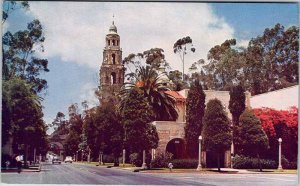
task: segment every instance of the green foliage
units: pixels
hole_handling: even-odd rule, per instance
[[[233,164],[233,168],[238,169],[259,169],[260,167],[264,169],[275,169],[279,166],[278,165],[274,160],[262,159],[248,157],[240,156],[235,156],[233,159],[232,166]]]
[[[94,124],[91,124],[87,130],[90,131],[87,133],[88,141],[92,142],[90,145],[94,152],[97,152],[101,151],[106,154],[112,154],[116,161],[123,149],[124,129],[120,117],[116,110],[115,106],[108,104],[104,104],[98,107],[95,115],[92,115]],[[119,162],[115,161],[116,165]]]
[[[203,128],[202,133],[204,146],[206,150],[209,150],[217,152],[223,152],[229,148],[231,144],[231,140],[232,138],[229,120],[221,102],[217,99],[213,99],[208,102],[207,105],[204,116],[203,121]]]
[[[192,40],[189,36],[187,36],[177,40],[174,44],[173,49],[174,53],[178,53],[180,56],[180,58],[183,64],[183,70],[182,74],[184,75],[184,57],[187,53],[188,46],[189,48],[190,46],[190,51],[194,53],[195,52],[195,48],[193,47]],[[182,79],[183,78],[182,80],[185,81],[185,77],[183,75]]]
[[[199,149],[198,141],[198,137],[201,135],[202,127],[202,119],[204,115],[205,109],[205,94],[202,89],[202,87],[199,81],[195,81],[194,86],[193,84],[190,90],[189,90],[186,102],[187,103],[186,107],[186,119],[185,134],[185,138],[187,145],[187,149],[189,157],[193,158],[197,158]]]
[[[253,94],[258,94],[266,92],[271,90],[275,90],[290,86],[290,85],[298,83],[299,75],[298,76],[299,40],[299,27],[293,26],[285,30],[283,26],[277,23],[273,28],[266,28],[262,36],[257,37],[252,39],[249,43],[246,56],[247,63],[245,71],[247,78],[251,84],[252,91]]]
[[[269,142],[268,138],[261,125],[260,121],[251,110],[246,109],[240,117],[240,125],[237,129],[237,134],[235,137],[236,144],[235,148],[238,153],[248,156],[256,156],[264,151],[269,148]]]
[[[63,142],[64,149],[66,154],[76,154],[76,151],[79,150],[79,144],[80,144],[82,140],[81,137],[82,131],[83,121],[80,114],[79,113],[77,104],[75,103],[76,104],[71,104],[68,109],[69,113],[68,112],[69,117],[68,128],[69,128],[69,132],[66,138]]]
[[[245,99],[246,99],[243,87],[241,85],[237,85],[237,86],[232,87],[230,91],[229,109],[232,115],[233,119],[233,125],[237,126],[239,123],[239,119],[240,115],[244,112],[245,108]]]
[[[141,157],[140,153],[132,153],[132,155],[131,153],[129,157],[130,159],[130,163],[135,166],[137,167],[141,167],[143,162],[142,161],[142,155]]]
[[[27,30],[19,31],[13,34],[9,31],[4,34],[3,38],[3,69],[2,78],[7,80],[8,79],[15,78],[17,77],[25,80],[29,83],[33,85],[32,88],[35,93],[38,93],[47,88],[47,80],[39,78],[41,72],[49,72],[48,65],[48,61],[45,59],[41,59],[37,58],[34,54],[36,50],[43,50],[43,43],[45,39],[43,32],[42,26],[39,20],[33,20],[32,22],[28,23]]]
[[[206,66],[204,61],[201,62],[200,68],[194,63],[191,68],[194,72],[192,78],[197,78],[201,80],[205,88],[217,90],[229,90],[235,84],[240,84],[253,95],[264,93],[270,91],[276,90],[293,85],[297,84],[299,77],[298,73],[299,43],[299,27],[293,26],[287,29],[277,23],[273,28],[266,28],[263,34],[252,39],[250,41],[247,48],[237,48],[235,39],[226,40],[225,42],[210,49],[208,53],[208,60]]]
[[[220,157],[224,152],[224,151],[229,149],[231,145],[232,141],[232,135],[229,120],[221,102],[217,99],[211,99],[207,104],[207,105],[204,116],[203,123],[203,128],[202,132],[204,148],[208,151],[211,151],[217,153],[218,159],[218,169],[220,172]]]
[[[28,148],[29,146],[37,148],[38,153],[44,153],[48,146],[48,142],[46,137],[46,133],[47,127],[42,119],[43,115],[39,97],[32,91],[32,87],[27,82],[23,80],[18,78],[3,81],[3,95],[2,100],[4,108],[3,113],[8,115],[2,115],[3,119],[2,121],[3,131],[3,143],[5,144],[9,138],[13,138],[13,142],[14,152],[18,152],[20,150],[26,150],[23,148]],[[22,145],[23,149],[19,149]]]
[[[141,90],[137,88],[131,90],[129,95],[124,103],[124,106],[122,112],[122,118],[125,130],[125,146],[132,152],[139,152],[143,150],[147,150],[152,148],[156,148],[158,144],[158,135],[155,126],[148,123],[154,120],[154,115],[151,106]]]
[[[155,159],[152,160],[150,166],[152,168],[168,168],[168,163],[170,163],[171,162],[173,158],[173,154],[168,152],[164,153],[166,154],[161,153],[156,155]]]
[[[189,86],[186,82],[181,79],[183,79],[182,76],[182,72],[181,72],[177,70],[173,70],[175,71],[170,71],[168,76],[170,81],[172,81],[173,85],[172,86],[172,90],[177,91],[183,90],[184,89],[189,88]]]
[[[173,165],[173,168],[187,168],[187,169],[191,168],[195,169],[193,168],[197,168],[198,164],[198,160],[196,159],[175,159],[171,161]]]
[[[151,106],[152,111],[150,111],[154,113],[155,120],[165,121],[165,120],[169,121],[170,120],[176,120],[178,116],[175,106],[175,98],[174,98],[164,92],[169,90],[163,83],[161,78],[165,73],[158,74],[150,65],[145,67],[139,67],[136,73],[132,75],[134,76],[134,81],[129,83],[125,83],[120,93],[121,98],[120,109],[121,110],[124,108],[126,100],[127,100],[132,89],[138,88],[143,91],[143,96],[147,99]]]

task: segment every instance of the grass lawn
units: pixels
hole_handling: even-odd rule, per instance
[[[297,173],[297,169],[285,169],[281,170],[275,169],[262,169],[263,174],[264,173],[279,174],[295,174]],[[258,169],[247,169],[248,171],[253,172],[260,172],[260,170]]]
[[[97,166],[98,165],[102,167],[105,167],[112,166],[115,164],[113,163],[106,163],[103,165],[99,165],[99,162],[92,162],[82,161],[84,162],[78,161],[80,162],[74,162],[72,163],[84,164],[89,165],[93,165]],[[131,164],[127,164],[127,162],[124,166],[125,167],[135,167]],[[119,164],[119,167],[122,168],[122,166],[123,168],[123,164]]]

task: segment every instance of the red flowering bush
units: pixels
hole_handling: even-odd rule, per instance
[[[257,117],[261,120],[262,126],[268,137],[270,145],[270,149],[267,154],[264,155],[269,158],[278,159],[278,138],[282,138],[283,142],[282,143],[282,152],[285,157],[290,161],[297,161],[298,133],[298,108],[294,106],[287,110],[277,110],[269,108],[265,108],[253,109],[253,110]]]

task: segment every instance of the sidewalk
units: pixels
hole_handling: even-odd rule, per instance
[[[26,168],[22,168],[21,170],[21,174],[23,172],[40,172],[41,170],[41,165],[37,165],[39,166],[29,166],[31,167],[24,169]],[[7,168],[2,168],[1,171],[1,173],[9,173],[16,172],[17,174],[18,170],[17,168],[11,168],[5,169]]]

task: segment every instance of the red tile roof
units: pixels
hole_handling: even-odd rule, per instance
[[[170,95],[176,99],[176,101],[185,101],[185,98],[180,94],[176,91],[165,91],[166,94]]]

